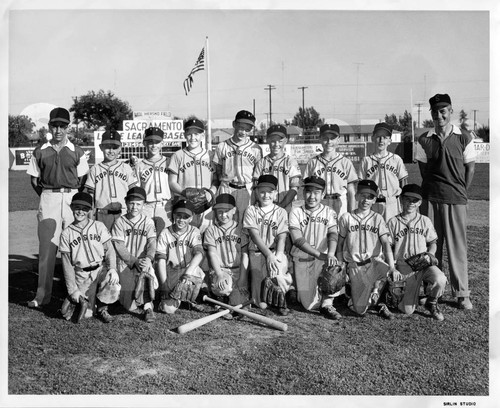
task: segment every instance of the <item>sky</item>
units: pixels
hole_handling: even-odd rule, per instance
[[[291,120],[301,106],[314,107],[322,118],[352,124],[382,121],[386,114],[402,115],[405,110],[411,111],[417,121],[419,108],[421,121],[430,119],[428,99],[436,93],[450,93],[456,114],[463,109],[472,120],[475,112],[477,125],[489,125],[490,75],[490,41],[489,14],[487,10],[408,10],[396,9],[371,11],[328,9],[322,1],[322,10],[305,9],[216,9],[214,1],[197,2],[210,9],[128,9],[124,6],[95,10],[75,5],[73,9],[32,9],[11,7],[9,15],[8,65],[9,75],[8,114],[18,114],[29,105],[41,102],[70,107],[74,97],[103,89],[128,102],[134,111],[168,111],[182,119],[192,114],[207,120],[207,71],[195,73],[193,87],[188,96],[184,94],[183,83],[208,39],[208,69],[210,85],[210,118],[232,120],[239,109],[246,109],[255,112],[258,121],[267,121],[270,114],[275,122]],[[270,105],[269,85],[273,86]]]

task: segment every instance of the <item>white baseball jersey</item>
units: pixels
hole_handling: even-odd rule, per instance
[[[192,154],[186,149],[177,150],[171,157],[168,167],[168,172],[178,175],[177,182],[183,189],[188,187],[201,188],[210,188],[212,184],[212,177],[215,172],[215,166],[212,164],[211,155],[208,151],[203,149],[202,151],[196,154]]]
[[[277,187],[278,195],[277,201],[279,202],[283,199],[290,189],[292,187],[300,187],[301,170],[296,159],[286,154],[285,153],[282,157],[273,159],[268,155],[258,161],[253,172],[253,179],[256,180],[262,175],[270,174],[274,176],[278,179],[278,183]]]
[[[119,161],[111,166],[104,162],[98,163],[91,167],[84,187],[94,190],[94,202],[95,208],[104,208],[111,203],[119,202],[124,209],[125,207],[125,196],[130,188],[137,184],[136,174],[130,166],[123,162]]]
[[[337,232],[337,215],[334,210],[327,206],[320,204],[317,208],[311,211],[304,207],[306,206],[294,207],[289,215],[289,228],[299,230],[309,244],[320,252],[325,254],[328,250],[328,245],[327,234],[333,232]],[[294,245],[291,250],[291,255],[295,258],[310,258],[310,256]]]
[[[408,222],[405,221],[400,214],[390,219],[388,223],[388,228],[390,235],[391,241],[394,246],[394,256],[396,261],[403,261],[411,256],[427,251],[427,245],[437,240],[437,233],[430,219],[423,215],[417,213],[416,217]]]
[[[275,249],[275,242],[278,235],[282,233],[288,233],[288,214],[286,210],[274,204],[266,207],[261,207],[258,203],[250,206],[245,212],[243,219],[243,228],[247,230],[252,229],[256,229],[267,247]],[[249,250],[259,250],[253,240],[249,240]]]
[[[205,249],[209,247],[214,247],[219,257],[221,263],[221,267],[226,268],[231,268],[238,267],[241,262],[241,249],[246,245],[248,245],[248,236],[242,233],[242,225],[233,220],[228,226],[219,225],[219,223],[215,222],[205,231],[203,240]]]
[[[378,157],[375,155],[365,156],[362,160],[361,164],[358,170],[358,177],[360,180],[367,179],[375,181],[378,185],[380,194],[386,197],[395,197],[400,195],[401,189],[399,185],[400,181],[408,176],[408,173],[401,157],[400,156],[389,152],[385,157]]]
[[[102,263],[105,253],[104,244],[110,240],[111,236],[105,225],[101,222],[97,221],[89,220],[86,226],[82,228],[72,224],[65,229],[61,234],[60,253],[69,253],[72,265],[78,268],[85,268]]]
[[[217,145],[213,161],[216,164],[222,166],[221,182],[230,182],[242,185],[252,182],[253,170],[255,165],[262,157],[262,150],[260,146],[249,139],[245,143],[238,145],[231,138]]]
[[[307,164],[304,173],[304,178],[315,176],[319,177],[325,180],[326,186],[325,194],[339,194],[342,196],[346,196],[347,192],[347,185],[358,180],[354,166],[351,161],[339,153],[332,159],[328,160],[324,158],[322,154],[316,156],[310,159]]]
[[[195,227],[189,225],[186,231],[181,234],[175,233],[172,226],[164,229],[159,236],[157,241],[156,256],[159,258],[165,259],[167,263],[167,268],[186,268],[194,256],[194,250],[197,246],[202,250],[202,241],[200,231]]]
[[[382,247],[381,246],[380,237],[389,233],[385,222],[381,215],[371,211],[363,219],[357,214],[355,209],[352,213],[344,213],[339,219],[338,223],[339,231],[339,236],[345,238],[343,252],[343,257],[346,262],[362,262],[367,260],[372,257],[380,255]]]
[[[136,174],[140,185],[146,192],[147,195],[146,202],[155,202],[165,200],[169,200],[171,196],[168,179],[168,159],[163,156],[158,162],[153,162],[145,158],[138,161],[135,166]]]

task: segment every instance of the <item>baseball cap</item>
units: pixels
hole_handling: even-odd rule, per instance
[[[180,199],[174,203],[172,212],[173,214],[178,213],[184,213],[190,216],[193,216],[194,212],[194,208],[190,202],[184,199]]]
[[[326,186],[326,185],[325,181],[321,178],[315,176],[311,176],[304,179],[304,188],[308,188],[306,187],[317,189],[324,190]]]
[[[277,188],[278,180],[275,176],[267,174],[265,175],[261,175],[258,180],[257,187],[256,185],[257,188],[262,187],[269,187],[276,191]]]
[[[368,193],[372,194],[375,196],[379,195],[378,194],[378,187],[376,183],[374,181],[370,180],[362,180],[358,182],[357,189],[357,193]]]
[[[442,107],[451,105],[451,99],[449,95],[447,94],[437,94],[435,95],[429,99],[430,107],[431,110],[436,109],[438,109]]]
[[[143,187],[133,187],[129,189],[125,198],[125,200],[131,200],[134,198],[142,200],[144,200],[145,202],[147,194]]]
[[[112,284],[107,280],[100,282],[98,292],[96,296],[102,302],[106,304],[111,304],[117,301],[119,298],[121,287],[119,283]]]
[[[71,205],[79,205],[87,207],[88,209],[92,208],[92,206],[93,200],[91,195],[87,193],[83,192],[77,192],[72,198]]]
[[[205,128],[203,122],[195,118],[187,120],[184,124],[184,129],[185,133],[188,129],[194,129],[199,131],[195,132],[193,133],[199,133],[204,132]]]
[[[150,127],[145,130],[144,135],[144,141],[155,141],[159,142],[163,141],[164,133],[160,128],[156,127]]]
[[[121,146],[121,137],[120,133],[114,130],[109,130],[111,131],[105,131],[102,136],[101,146],[102,145],[112,145]]]
[[[255,123],[255,116],[250,112],[245,110],[241,110],[236,114],[235,119],[236,122],[240,122],[249,124],[253,126]]]
[[[272,135],[277,135],[281,137],[282,138],[288,138],[287,132],[286,128],[282,125],[276,124],[278,125],[273,125],[268,128],[267,131],[267,137],[269,137]]]
[[[420,200],[422,200],[422,191],[420,186],[416,184],[408,184],[402,187],[401,196],[407,196],[416,198]]]
[[[230,210],[237,206],[236,205],[235,198],[230,194],[224,193],[216,197],[216,199],[215,203],[213,207],[215,209],[223,209]]]
[[[384,122],[382,122],[376,124],[373,130],[373,136],[379,132],[384,133],[385,133],[389,136],[392,136],[392,127],[388,124]]]
[[[70,122],[70,116],[69,111],[64,108],[60,107],[58,107],[53,109],[50,113],[49,120],[49,124],[53,123],[54,122],[61,122],[69,124]]]
[[[337,135],[335,136],[338,137],[340,136],[340,130],[338,125],[336,124],[325,124],[320,127],[320,135],[326,134],[330,133],[331,134]]]

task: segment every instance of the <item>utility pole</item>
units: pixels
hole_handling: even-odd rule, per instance
[[[255,118],[255,99],[253,99],[253,112],[252,112]],[[256,131],[256,127],[254,125],[253,130],[253,137],[255,138]]]
[[[360,122],[360,107],[358,102],[359,92],[359,66],[364,64],[363,63],[357,62],[356,62],[353,64],[357,65],[357,69],[356,86],[356,123],[357,125],[361,125]]]
[[[263,89],[268,90],[269,90],[269,127],[272,123],[272,104],[271,93],[273,89],[277,89],[272,85],[268,85],[268,87]]]
[[[423,104],[424,103],[416,103],[417,108],[418,106],[418,112],[417,110],[418,115],[417,118],[418,116],[417,125],[419,129],[420,127],[420,114],[421,110],[420,109]]]
[[[305,111],[304,94],[304,90],[308,88],[303,86],[304,87],[299,87],[297,88],[302,90],[302,124],[303,132],[305,132]]]
[[[473,110],[474,116],[474,133],[476,130],[476,112],[479,110]]]

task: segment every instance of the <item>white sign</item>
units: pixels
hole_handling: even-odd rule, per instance
[[[142,120],[166,119],[171,120],[172,116],[171,112],[167,111],[137,111],[133,112],[134,121],[135,120],[137,119]]]
[[[322,152],[321,144],[287,144],[285,147],[285,152],[296,159],[299,164],[306,164],[310,158],[314,157]],[[366,155],[366,142],[353,142],[351,143],[340,143],[337,148],[337,151],[342,154],[347,158],[354,162],[360,162],[361,158]],[[270,150],[268,144],[260,144],[264,154],[265,155],[269,154]]]
[[[474,146],[476,154],[476,163],[490,163],[490,143],[480,143],[474,142]]]

